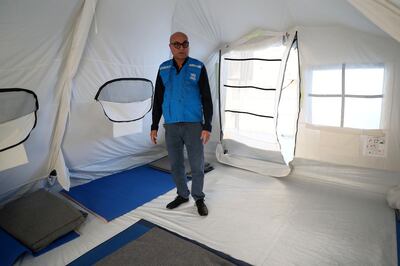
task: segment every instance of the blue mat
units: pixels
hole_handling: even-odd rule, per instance
[[[99,261],[104,257],[112,253],[125,245],[131,241],[135,240],[144,234],[152,228],[151,224],[144,220],[140,220],[140,221],[129,227],[122,232],[116,235],[110,239],[91,250],[75,260],[69,264],[69,266],[92,265]]]
[[[0,229],[0,265],[13,265],[13,264],[18,257],[26,252],[31,252],[28,248],[23,245],[13,237],[6,232],[4,230]]]
[[[52,243],[47,247],[36,253],[32,253],[29,249],[5,231],[0,228],[0,265],[5,266],[13,265],[18,258],[25,253],[30,253],[34,256],[38,256],[63,244],[79,236],[80,235],[73,231],[58,239]]]
[[[156,170],[148,166],[142,166],[133,169],[97,179],[88,183],[72,188],[69,192],[63,191],[67,196],[87,209],[108,221],[110,221],[140,206],[167,192],[175,187],[175,185],[170,174]]]
[[[231,262],[236,265],[245,266],[249,266],[250,264],[240,260],[234,258],[226,254],[208,247],[202,244],[179,235],[175,233],[165,229],[145,220],[141,220],[139,221],[123,231],[112,238],[93,249],[88,252],[75,260],[69,264],[69,266],[92,265],[130,242],[135,240],[146,233],[155,226],[170,233],[180,238],[195,244]]]

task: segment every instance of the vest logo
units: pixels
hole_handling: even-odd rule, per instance
[[[190,79],[196,81],[196,74],[194,73],[190,73]]]

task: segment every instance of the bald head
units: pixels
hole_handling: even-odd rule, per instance
[[[186,34],[182,32],[177,32],[173,33],[170,37],[170,43],[173,43],[174,41],[174,40],[183,38],[184,39],[188,41],[188,38]]]

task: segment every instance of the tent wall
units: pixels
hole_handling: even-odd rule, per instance
[[[399,171],[400,146],[399,131],[399,73],[399,44],[365,17],[347,1],[310,0],[304,1],[271,1],[260,0],[254,1],[247,5],[243,5],[238,1],[198,1],[178,1],[173,18],[172,31],[180,30],[187,32],[194,44],[191,52],[194,56],[204,59],[218,47],[238,39],[258,27],[278,31],[284,31],[293,26],[299,26],[299,45],[302,74],[302,110],[297,140],[296,157],[320,161],[395,171]],[[385,63],[388,81],[385,90],[382,126],[383,130],[374,132],[365,132],[358,130],[340,130],[310,127],[306,122],[308,104],[305,97],[309,85],[306,81],[306,74],[310,66],[317,65],[330,65],[344,63]],[[385,134],[387,142],[387,152],[385,157],[367,157],[363,155],[363,140],[361,136],[369,134],[378,135]],[[219,133],[218,108],[214,108],[213,132],[212,139],[214,144],[210,150],[214,149],[215,144],[219,139]],[[212,91],[217,92],[217,86],[211,82]]]
[[[61,3],[46,0],[30,1],[15,1],[0,1],[0,88],[23,88],[34,91],[38,97],[39,105],[37,125],[24,145],[29,163],[0,172],[0,198],[6,197],[25,185],[25,190],[35,185],[35,181],[45,178],[48,174],[48,163],[50,148],[59,96],[54,89],[57,83],[59,72],[66,59],[66,48],[70,42],[70,32],[76,17],[82,4],[81,0],[65,1]],[[10,156],[3,152],[0,156]]]
[[[299,128],[296,157],[300,157],[320,161],[395,171],[399,171],[400,145],[399,125],[400,103],[399,91],[400,85],[400,44],[391,38],[373,35],[341,27],[326,27],[322,28],[310,27],[302,27],[299,35],[303,82],[303,90],[302,113]],[[381,126],[383,130],[365,130],[311,126],[306,119],[310,106],[307,96],[310,83],[306,73],[314,66],[333,65],[342,63],[355,64],[370,64],[383,63],[385,67],[386,86],[384,91]],[[371,157],[363,155],[364,142],[363,135],[386,136],[386,157]]]
[[[96,10],[95,19],[88,39],[87,44],[74,85],[69,126],[64,140],[63,149],[67,165],[73,177],[88,178],[94,178],[149,162],[165,155],[165,148],[161,146],[156,146],[150,142],[149,134],[151,121],[151,112],[144,117],[141,132],[116,138],[113,137],[113,126],[122,126],[118,123],[111,123],[104,114],[100,104],[94,100],[97,91],[107,81],[118,78],[146,78],[155,82],[158,67],[161,62],[169,58],[169,50],[168,45],[171,28],[171,17],[174,7],[174,1],[151,0],[132,5],[130,1],[99,1]],[[161,144],[163,135],[162,129],[159,133]]]
[[[308,0],[304,1],[290,0],[283,1],[265,0],[252,0],[251,4],[236,0],[221,0],[217,1],[207,0],[202,1],[192,0],[178,0],[172,19],[172,31],[185,31],[191,38],[191,55],[205,61],[210,54],[215,54],[219,48],[223,48],[225,44],[233,42],[257,28],[261,28],[274,31],[284,31],[297,26],[307,27],[312,26],[342,26],[350,31],[361,32],[374,35],[378,38],[389,36],[363,16],[358,10],[345,0],[332,1],[328,0]],[[215,115],[213,119],[214,132],[219,128],[218,116]],[[219,140],[219,134],[214,133],[212,136],[213,148]],[[212,92],[217,90],[215,83],[211,83]],[[302,41],[301,32],[299,32],[300,46]],[[218,107],[214,109],[214,114],[218,113]],[[215,60],[214,64],[219,63]]]

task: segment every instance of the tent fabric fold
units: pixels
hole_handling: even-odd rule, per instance
[[[58,177],[59,180],[64,189],[69,190],[70,186],[68,171],[64,161],[61,146],[70,110],[72,87],[72,82],[78,68],[80,60],[86,44],[86,41],[95,11],[97,0],[84,0],[81,12],[78,17],[72,33],[70,48],[67,54],[65,65],[60,78],[58,82],[56,90],[59,96],[59,103],[52,141],[50,151],[49,172],[55,169],[60,173]]]
[[[395,5],[395,1],[385,0],[347,0],[363,14],[383,30],[390,35],[395,39],[400,42],[400,4]]]

